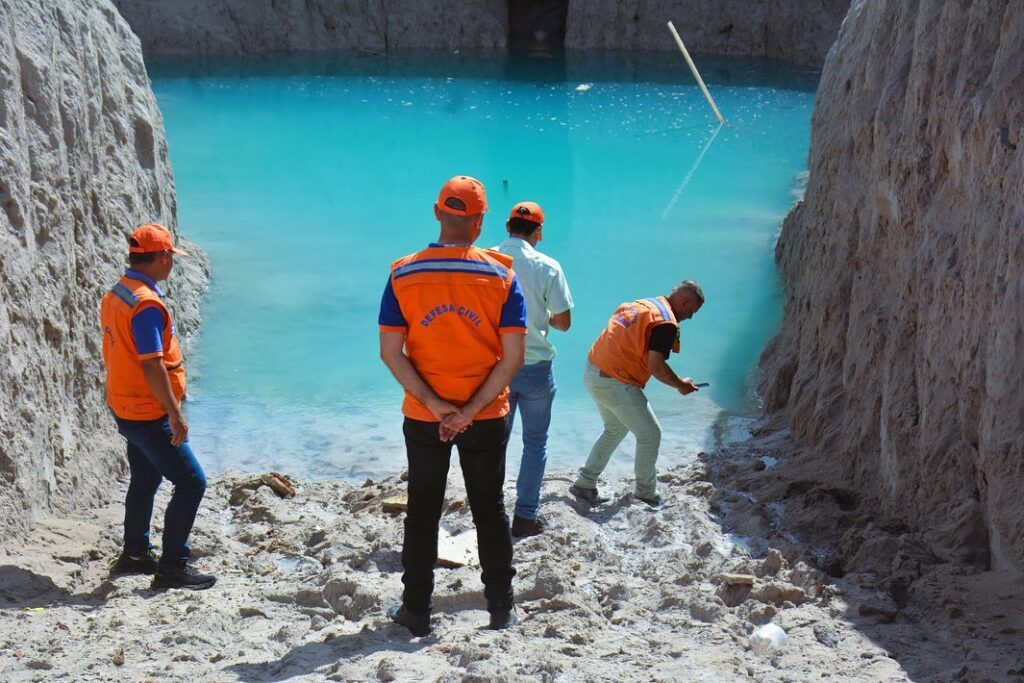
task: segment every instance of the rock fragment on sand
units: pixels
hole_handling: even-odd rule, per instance
[[[724,611],[724,607],[716,603],[703,598],[699,598],[690,603],[689,610],[692,618],[698,621],[706,623],[715,623],[721,619]]]
[[[297,492],[289,478],[277,472],[269,472],[264,474],[246,479],[235,484],[232,488],[229,497],[229,505],[238,506],[246,502],[252,494],[263,486],[267,486],[280,498],[293,498]]]
[[[759,576],[774,576],[786,566],[786,562],[781,553],[776,548],[772,548],[767,551],[765,558],[758,569]]]
[[[749,574],[731,573],[720,573],[713,578],[713,580],[730,586],[734,585],[753,586],[757,577]]]
[[[383,499],[382,504],[382,511],[389,514],[398,514],[408,511],[408,496],[406,492],[398,492]]]
[[[861,616],[868,617],[880,623],[890,623],[896,619],[899,613],[899,608],[891,598],[884,594],[879,593],[872,596],[860,604],[858,608],[858,612]]]
[[[789,603],[793,606],[802,604],[810,600],[804,590],[796,586],[778,581],[772,581],[755,587],[749,596],[753,599],[765,603],[773,604],[778,607]]]
[[[761,604],[749,610],[748,621],[752,624],[759,626],[769,623],[778,613],[778,608],[770,604]]]
[[[715,488],[712,483],[705,481],[697,481],[688,485],[687,492],[694,496],[703,497],[708,497],[714,492]]]
[[[380,660],[376,670],[377,678],[378,680],[386,682],[394,681],[397,679],[397,675],[395,663],[389,658],[385,658]]]
[[[824,624],[815,624],[812,628],[814,634],[817,641],[827,647],[834,648],[839,641],[834,629]]]
[[[351,576],[339,573],[327,581],[322,590],[322,598],[335,612],[350,621],[358,621],[369,613],[379,611],[381,607],[380,597],[373,591],[365,586],[362,582]]]

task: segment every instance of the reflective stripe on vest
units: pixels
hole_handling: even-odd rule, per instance
[[[620,305],[589,351],[588,360],[596,366],[605,374],[627,384],[644,387],[651,377],[647,362],[647,348],[652,328],[663,323],[678,324],[670,308],[661,296],[624,303]]]
[[[508,278],[508,269],[496,264],[467,259],[423,259],[395,268],[393,275],[396,279],[416,273],[431,272],[443,272],[452,273],[461,272],[494,276],[503,280]]]
[[[140,303],[140,299],[132,293],[129,289],[119,282],[109,291],[127,304],[127,305],[133,309]]]
[[[400,259],[392,264],[392,288],[407,324],[405,350],[420,376],[444,400],[460,406],[466,403],[500,359],[502,350],[499,328],[501,313],[514,277],[511,256],[474,247],[432,247]],[[401,409],[408,418],[425,421],[438,420],[418,399],[407,392]],[[482,410],[476,419],[489,419],[504,416],[508,411],[508,391],[506,387],[493,402]]]

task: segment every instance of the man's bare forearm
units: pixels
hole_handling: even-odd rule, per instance
[[[441,399],[422,378],[405,354],[400,351],[396,353],[392,352],[382,354],[382,359],[398,382],[413,396],[428,407],[437,403]]]
[[[469,416],[475,416],[495,399],[516,375],[523,365],[523,359],[504,357],[494,366],[489,374],[467,403],[462,409],[463,413]]]
[[[564,332],[570,328],[571,324],[571,311],[568,310],[560,313],[549,313],[549,325],[554,328]]]
[[[671,387],[678,389],[683,386],[683,382],[678,376],[664,360],[659,363],[654,363],[650,368],[654,377],[659,381]]]

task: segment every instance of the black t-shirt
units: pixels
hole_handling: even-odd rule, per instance
[[[677,339],[678,329],[677,325],[670,323],[663,323],[654,327],[651,333],[647,347],[648,350],[657,351],[663,354],[666,360],[669,358],[672,349]]]

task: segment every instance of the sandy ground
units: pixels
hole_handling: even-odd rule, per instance
[[[515,542],[518,627],[506,632],[488,632],[470,519],[458,467],[453,468],[443,524],[446,554],[469,565],[436,570],[434,633],[419,639],[387,620],[383,611],[400,596],[401,514],[384,513],[381,501],[404,490],[400,476],[356,488],[342,483],[300,483],[297,498],[281,500],[266,487],[246,489],[243,476],[226,476],[211,484],[193,535],[195,563],[221,577],[208,591],[152,591],[148,576],[108,577],[109,566],[119,549],[121,504],[113,504],[75,517],[40,521],[27,543],[0,548],[0,679],[7,681],[103,681],[538,680],[793,681],[1024,681],[1024,617],[1020,577],[967,570],[939,561],[917,574],[894,599],[882,577],[852,571],[839,578],[813,567],[817,550],[783,527],[774,507],[743,487],[743,472],[781,472],[786,445],[776,437],[701,456],[660,476],[665,503],[656,511],[632,499],[628,480],[606,487],[614,500],[594,510],[584,509],[567,493],[569,475],[556,473],[546,481],[541,507],[551,529],[541,536]],[[748,634],[769,620],[786,630],[789,640],[781,650],[760,656],[749,649]],[[728,584],[722,573],[749,574],[753,585]]]

